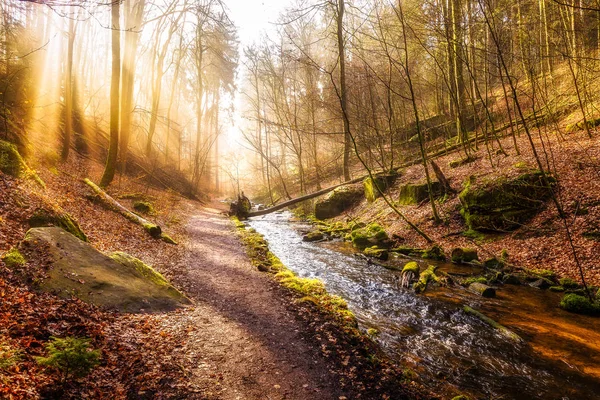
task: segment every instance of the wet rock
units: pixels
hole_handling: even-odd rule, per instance
[[[520,285],[522,282],[522,277],[516,274],[506,274],[503,279],[503,283],[507,284]]]
[[[512,180],[500,179],[482,186],[476,187],[471,178],[467,183],[464,190],[460,193],[459,198],[462,205],[461,214],[470,230],[501,231],[513,230],[519,227],[543,208],[546,200],[552,196],[552,188],[544,185],[540,171],[524,174]],[[552,187],[556,180],[548,176]]]
[[[388,250],[384,248],[380,248],[376,246],[371,246],[373,247],[369,247],[365,248],[363,252],[366,256],[371,257],[377,258],[384,261],[388,259],[389,255]]]
[[[535,281],[530,283],[529,286],[540,289],[544,290],[549,288],[552,286],[552,282],[547,280],[548,279],[540,278]]]
[[[324,237],[323,233],[317,230],[316,231],[312,231],[308,233],[303,236],[302,240],[306,242],[312,242],[319,241],[324,239]]]
[[[445,261],[446,259],[445,253],[441,247],[437,245],[435,245],[430,248],[425,250],[422,254],[421,257],[424,259],[429,259],[439,261]]]
[[[353,244],[356,248],[363,249],[374,246],[384,247],[388,247],[389,241],[388,235],[385,231],[380,225],[376,223],[372,223],[363,228],[356,229],[350,233],[350,236]]]
[[[356,184],[352,185],[346,185],[335,189],[323,198],[318,200],[315,204],[315,217],[318,219],[326,219],[336,217],[349,208],[354,205],[362,199],[364,195],[364,189],[362,184]]]

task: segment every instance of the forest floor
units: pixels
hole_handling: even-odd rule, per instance
[[[75,299],[61,299],[51,294],[35,291],[32,284],[0,262],[0,359],[16,354],[16,361],[0,369],[0,398],[17,399],[55,398],[166,399],[265,399],[428,398],[423,388],[405,378],[402,369],[387,362],[371,341],[347,336],[328,315],[309,302],[298,302],[298,296],[252,266],[230,220],[222,214],[218,202],[208,206],[184,199],[173,193],[149,188],[127,178],[115,182],[108,192],[130,208],[131,193],[151,200],[157,211],[151,218],[180,244],[176,246],[153,239],[138,226],[93,202],[82,177],[98,178],[101,167],[78,157],[68,163],[39,171],[48,188],[42,190],[33,183],[0,174],[0,254],[18,244],[28,228],[28,220],[37,209],[60,207],[76,218],[93,246],[103,252],[124,251],[152,265],[192,300],[193,306],[167,313],[147,314],[127,314],[98,308]],[[52,336],[90,337],[94,346],[102,351],[102,363],[86,377],[59,385],[56,373],[38,365],[34,358],[45,354],[44,345]],[[43,263],[29,260],[25,267],[30,272],[48,268]]]

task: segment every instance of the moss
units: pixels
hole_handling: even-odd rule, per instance
[[[543,269],[533,269],[529,271],[536,276],[539,277],[550,280],[554,280],[556,278],[556,274],[554,271]]]
[[[169,244],[177,245],[178,243],[172,238],[168,235],[163,233],[161,233],[160,238],[165,242]]]
[[[321,220],[335,217],[339,215],[344,211],[358,202],[364,197],[364,189],[362,184],[355,185],[346,185],[335,189],[323,198],[315,202],[315,208],[314,213],[316,218]]]
[[[310,232],[303,236],[302,240],[306,242],[310,242],[319,241],[324,239],[324,237],[323,233],[317,230]]]
[[[550,291],[555,292],[564,292],[565,290],[566,289],[562,286],[551,286],[547,289]]]
[[[30,168],[21,156],[17,148],[14,144],[0,140],[0,171],[11,176],[19,178],[28,178],[33,180],[40,186],[45,188],[45,184],[35,171]]]
[[[459,395],[454,397],[450,400],[469,400],[471,399],[467,396],[463,395]]]
[[[417,262],[412,261],[405,264],[402,270],[402,274],[408,273],[410,272],[416,275],[419,275],[420,269],[418,264],[417,263]]]
[[[455,168],[474,162],[478,158],[471,156],[467,157],[449,162],[449,167],[451,168]]]
[[[362,249],[375,245],[381,245],[389,239],[388,235],[385,231],[378,223],[372,223],[363,228],[360,228],[355,230],[350,233],[352,242],[355,247]]]
[[[150,266],[146,264],[141,260],[123,252],[115,252],[110,255],[110,258],[119,263],[123,265],[131,268],[136,270],[144,277],[150,281],[160,286],[170,286],[170,284],[161,274],[156,271]]]
[[[384,174],[379,174],[365,179],[363,182],[365,197],[367,201],[371,203],[375,201],[380,195],[380,191],[384,192],[393,184],[397,177],[397,173],[396,173],[386,175]]]
[[[374,328],[371,328],[367,329],[367,335],[371,337],[376,337],[380,333],[378,329]]]
[[[473,283],[479,283],[486,284],[488,283],[488,279],[482,276],[478,277],[470,277],[466,279],[463,281],[463,285],[468,286]]]
[[[154,206],[150,203],[151,202],[138,200],[133,202],[133,207],[137,212],[148,215],[155,215],[156,213]]]
[[[460,264],[461,263],[465,263],[473,261],[478,259],[478,254],[476,249],[470,248],[456,248],[452,250],[451,257],[451,262]]]
[[[566,277],[559,279],[559,284],[563,287],[567,289],[574,289],[579,287],[579,283],[576,281],[570,278]]]
[[[513,164],[513,167],[517,169],[531,169],[530,165],[527,163],[523,161],[516,162],[518,163]]]
[[[47,211],[49,210],[38,208],[28,220],[30,226],[32,227],[56,226],[61,228],[83,241],[88,241],[87,237],[80,227],[76,220],[67,213],[59,211]]]
[[[400,190],[398,203],[401,205],[415,205],[420,203],[429,199],[429,193],[428,186],[426,182],[411,184],[407,184],[400,186]],[[437,181],[431,181],[432,191],[435,198],[441,194],[442,190],[440,183]]]
[[[162,234],[162,230],[161,229],[158,225],[148,222],[149,223],[144,223],[143,226],[144,230],[148,232],[152,237],[156,238],[160,238]]]
[[[1,256],[1,258],[8,268],[16,268],[21,266],[25,264],[26,260],[17,248],[15,246]]]
[[[496,269],[501,268],[504,266],[504,262],[496,257],[492,257],[483,261],[483,264],[484,268],[491,269]]]
[[[349,332],[353,335],[359,336],[358,325],[356,318],[352,312],[348,310],[346,302],[338,296],[330,295],[326,290],[322,282],[317,279],[302,278],[298,277],[291,271],[287,269],[279,259],[279,258],[269,251],[268,245],[263,236],[258,233],[253,229],[246,229],[244,225],[239,223],[239,220],[235,217],[231,217],[238,227],[238,232],[242,241],[246,248],[247,253],[253,265],[254,265],[261,271],[274,273],[275,278],[285,287],[296,292],[303,297],[298,299],[299,302],[310,302],[314,304],[322,311],[334,317],[341,327]]]
[[[552,177],[547,177],[550,182],[551,187],[545,186],[541,171],[534,171],[510,180],[504,178],[496,180],[480,187],[474,187],[472,180],[466,182],[464,190],[458,195],[462,206],[460,211],[469,230],[500,231],[515,230],[544,207],[546,201],[552,194],[552,187],[557,181]]]
[[[419,280],[412,286],[416,293],[420,293],[426,290],[428,283],[432,280],[438,283],[439,279],[435,273],[437,267],[430,265],[427,269],[420,273]]]
[[[570,312],[581,314],[591,315],[595,315],[600,314],[600,303],[596,302],[592,302],[586,297],[574,293],[570,293],[565,295],[562,299],[560,303],[560,308]]]
[[[438,245],[435,245],[430,248],[424,251],[421,258],[428,259],[439,261],[445,261],[446,257],[444,252],[442,248]]]
[[[497,322],[478,311],[468,306],[464,306],[463,309],[466,313],[474,316],[495,329],[499,331],[503,336],[516,342],[522,342],[522,338],[515,333],[510,330]]]
[[[389,256],[388,250],[383,248],[379,248],[378,246],[371,246],[373,247],[368,247],[364,249],[363,253],[367,256],[377,258],[383,260],[387,260]]]
[[[485,239],[485,235],[481,232],[471,229],[466,230],[468,231],[463,232],[463,236],[467,238],[472,239],[477,241],[481,241]],[[462,215],[462,211],[461,209],[461,213]]]

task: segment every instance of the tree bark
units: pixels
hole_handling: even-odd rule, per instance
[[[100,181],[100,187],[106,187],[111,183],[114,177],[118,152],[119,140],[119,132],[120,74],[120,67],[121,63],[120,58],[120,1],[113,1],[111,7],[111,14],[112,30],[111,35],[112,57],[112,71],[110,95],[110,134],[108,154],[104,172]]]

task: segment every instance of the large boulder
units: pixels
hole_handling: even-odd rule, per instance
[[[538,171],[524,174],[512,180],[500,179],[482,186],[475,186],[470,179],[459,196],[462,205],[461,214],[470,230],[493,231],[508,231],[516,229],[542,209],[552,194],[552,187],[557,180],[549,176],[550,187],[544,185],[541,172]]]
[[[399,204],[404,205],[413,205],[418,204],[429,199],[429,192],[427,182],[422,182],[418,183],[413,183],[407,184],[400,186],[399,200]],[[442,192],[442,187],[438,181],[432,181],[431,184],[432,190],[434,197],[440,196]]]
[[[364,195],[363,184],[354,184],[352,185],[347,185],[336,188],[324,197],[315,203],[315,217],[320,220],[336,217],[349,208],[354,205],[362,199]]]
[[[50,260],[50,267],[46,273],[47,277],[41,280],[38,286],[41,290],[54,293],[60,297],[69,298],[74,296],[86,302],[126,312],[155,312],[172,310],[190,302],[187,298],[171,285],[164,277],[141,261],[124,253],[116,253],[112,258],[98,251],[89,244],[81,240],[59,227],[31,228],[20,246],[23,252],[27,254],[29,258]]]
[[[393,173],[385,174],[378,174],[373,176],[373,178],[369,177],[364,180],[363,183],[365,196],[368,202],[374,202],[380,195],[380,191],[384,192],[394,183],[398,176],[398,174],[394,171]]]

